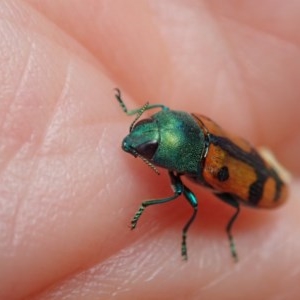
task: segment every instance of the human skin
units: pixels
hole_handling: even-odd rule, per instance
[[[2,0],[0,4],[0,115],[1,129],[0,163],[0,299],[202,299],[298,299],[300,292],[300,194],[299,182],[300,164],[298,157],[300,143],[299,127],[300,89],[300,1],[237,1],[163,0],[102,0],[26,1]],[[193,210],[183,199],[146,209],[135,231],[130,231],[128,225],[142,200],[169,196],[172,192],[164,169],[159,177],[141,161],[122,152],[120,145],[133,119],[124,114],[114,97],[114,87],[119,87],[129,108],[141,107],[146,101],[164,104],[174,109],[205,114],[230,131],[247,139],[253,144],[268,146],[293,175],[288,202],[277,210],[257,210],[244,207],[233,229],[240,262],[234,263],[230,253],[225,227],[234,210],[211,195],[209,191],[185,181],[199,198],[199,214],[188,235],[188,262],[182,261],[180,254],[180,231]]]

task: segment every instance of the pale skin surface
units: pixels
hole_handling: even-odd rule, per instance
[[[111,0],[19,1],[0,1],[0,82],[1,162],[0,189],[0,299],[200,299],[296,299],[300,292],[300,192],[298,176],[300,172],[299,148],[300,68],[300,1],[247,1]],[[139,107],[147,101],[164,104],[174,108],[208,115],[228,130],[243,136],[255,144],[268,146],[294,174],[289,201],[282,208],[272,211],[261,211],[244,208],[233,230],[240,259],[236,265],[231,258],[224,228],[234,210],[213,197],[208,191],[186,182],[196,194],[200,203],[199,215],[188,236],[189,261],[183,262],[180,256],[180,231],[192,211],[184,199],[146,210],[135,232],[130,231],[127,225],[142,200],[171,195],[169,181],[163,170],[160,178],[139,160],[132,158],[121,151],[120,144],[132,120],[123,113],[114,98],[113,87],[120,87],[129,108]]]

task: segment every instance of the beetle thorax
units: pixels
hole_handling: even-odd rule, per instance
[[[159,132],[159,140],[158,147],[151,161],[154,164],[179,173],[196,174],[198,171],[201,158],[204,151],[204,135],[201,129],[190,114],[185,112],[168,110],[170,111],[162,111],[153,116],[154,120],[156,121]]]

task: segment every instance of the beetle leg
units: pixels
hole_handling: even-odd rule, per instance
[[[183,184],[180,178],[180,174],[175,175],[173,172],[169,172],[170,180],[171,178],[171,183],[175,193],[178,193],[178,195],[183,194],[188,201],[190,203],[194,210],[192,215],[188,221],[185,225],[182,231],[182,239],[181,250],[181,254],[184,260],[187,260],[187,247],[186,243],[187,233],[191,225],[196,217],[198,209],[198,202],[196,197],[192,191],[186,186]]]
[[[177,176],[171,172],[169,172],[171,183],[174,193],[172,196],[166,198],[158,199],[148,200],[142,203],[140,207],[132,219],[131,224],[131,229],[135,228],[139,219],[147,206],[165,203],[174,200],[179,197],[182,193],[183,191],[183,187],[184,187],[181,181],[179,176]]]
[[[187,187],[184,185],[183,184],[184,190],[183,188],[183,193],[186,198],[193,208],[194,210],[192,215],[184,227],[182,233],[182,242],[181,253],[184,259],[187,260],[187,249],[186,242],[187,232],[191,224],[192,224],[196,217],[198,209],[198,202],[196,197],[192,191]]]
[[[192,191],[187,187],[183,184],[180,178],[180,175],[174,173],[170,171],[169,174],[171,181],[171,185],[174,192],[172,196],[166,198],[158,199],[148,200],[142,203],[140,207],[132,219],[131,224],[131,229],[135,228],[139,219],[147,206],[165,203],[177,199],[183,192],[183,194],[194,209],[193,214],[185,225],[182,231],[182,238],[181,253],[184,259],[187,260],[187,248],[186,243],[187,233],[190,226],[193,222],[197,214],[198,206],[198,202],[196,197]]]
[[[131,224],[131,229],[134,229],[136,226],[138,221],[145,209],[147,207],[151,205],[160,204],[168,202],[174,200],[180,196],[180,194],[177,194],[175,191],[174,195],[166,198],[158,199],[148,200],[142,203],[140,207],[132,219]]]
[[[230,245],[231,254],[235,261],[238,261],[238,257],[235,245],[234,239],[231,232],[232,231],[232,227],[237,218],[240,211],[240,208],[239,201],[230,194],[228,193],[223,193],[219,194],[216,194],[217,197],[228,204],[236,208],[236,211],[229,221],[226,227],[226,231],[229,239]]]

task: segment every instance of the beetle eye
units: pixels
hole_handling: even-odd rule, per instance
[[[135,124],[134,125],[133,129],[137,127],[138,126],[149,123],[152,123],[153,121],[153,119],[149,118],[145,118],[147,119],[143,119],[139,121]]]
[[[145,143],[144,143],[136,147],[136,151],[142,156],[148,159],[151,159],[154,155],[158,147],[158,142],[156,141],[150,141]]]

